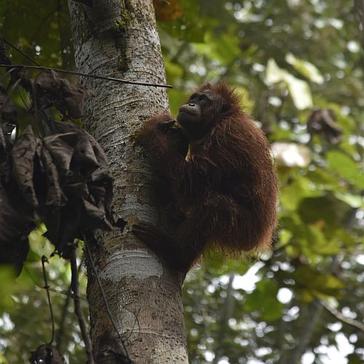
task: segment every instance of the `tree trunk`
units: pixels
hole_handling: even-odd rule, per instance
[[[297,344],[287,355],[287,360],[283,360],[281,357],[281,363],[294,364],[299,364],[303,355],[307,349],[308,346],[311,340],[317,325],[320,321],[323,312],[323,308],[319,301],[315,300],[308,306],[306,312],[302,315],[301,320],[303,324],[301,329],[299,335],[297,335]]]
[[[359,29],[361,33],[361,37],[363,49],[364,47],[364,0],[354,0],[355,7],[354,8],[358,18],[359,22]]]
[[[108,315],[109,311],[122,338],[131,359],[136,363],[188,363],[181,296],[182,277],[162,266],[158,258],[145,248],[132,234],[129,227],[138,220],[157,223],[158,215],[151,198],[150,190],[152,173],[142,154],[142,149],[134,144],[135,133],[146,119],[153,114],[168,109],[168,101],[165,89],[152,87],[123,84],[87,78],[82,81],[88,91],[84,119],[87,128],[96,138],[107,153],[114,182],[114,208],[116,213],[126,221],[125,229],[98,236],[98,245],[92,245],[91,252],[97,273],[96,277],[88,259],[88,297],[90,309],[91,333],[94,355],[96,363],[122,363],[121,356],[124,351],[120,338]],[[79,71],[100,75],[153,83],[165,83],[165,76],[158,35],[156,29],[152,0],[97,0],[92,7],[73,1],[69,1],[75,52],[75,62]],[[98,287],[98,277],[104,292]],[[108,304],[104,303],[103,292]]]
[[[216,341],[217,345],[215,351],[215,356],[212,364],[218,364],[220,360],[224,353],[224,339],[228,330],[228,322],[232,315],[234,308],[233,283],[235,276],[234,274],[230,274],[228,284],[226,290],[226,297],[224,301],[224,305],[220,311],[219,328],[218,337]]]

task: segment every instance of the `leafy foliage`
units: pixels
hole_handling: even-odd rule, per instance
[[[95,139],[84,130],[71,123],[54,121],[48,110],[53,106],[66,119],[80,117],[82,112],[83,91],[70,85],[67,80],[61,79],[53,72],[41,73],[33,80],[25,76],[25,71],[9,67],[10,79],[7,88],[15,88],[17,83],[30,93],[31,106],[27,112],[39,131],[43,131],[43,137],[35,136],[31,124],[26,127],[13,144],[9,136],[2,131],[9,121],[9,111],[7,105],[11,101],[3,88],[3,107],[0,111],[4,119],[0,127],[0,147],[3,151],[1,160],[0,181],[0,219],[1,227],[0,250],[0,262],[14,265],[19,273],[28,252],[27,237],[38,219],[42,220],[47,228],[47,236],[56,247],[57,253],[68,259],[74,247],[74,239],[83,239],[84,235],[96,228],[111,229],[112,180],[108,173],[107,158]],[[20,123],[15,116],[10,121],[20,128]],[[6,63],[10,63],[5,54],[0,55]]]
[[[188,90],[207,80],[223,78],[240,89],[245,89],[249,99],[256,101],[249,107],[272,141],[281,183],[279,238],[271,254],[266,253],[259,259],[265,263],[255,275],[256,283],[253,289],[244,281],[248,275],[236,274],[232,288],[242,282],[243,289],[230,291],[223,275],[219,280],[208,278],[222,272],[207,260],[202,268],[209,271],[209,275],[197,280],[192,276],[187,284],[185,297],[187,325],[190,331],[191,361],[245,363],[253,359],[266,363],[293,363],[304,354],[306,360],[329,362],[331,353],[337,351],[337,363],[347,361],[343,358],[350,353],[351,362],[363,357],[363,333],[338,319],[323,308],[320,302],[332,305],[338,314],[350,310],[349,316],[361,323],[361,296],[356,285],[355,291],[348,288],[348,276],[353,282],[362,280],[354,272],[362,265],[363,243],[363,136],[363,53],[360,47],[360,33],[352,2],[344,1],[335,4],[327,1],[199,1],[181,1],[183,16],[176,22],[160,23],[163,50],[167,65],[167,75],[177,88],[171,95],[173,111]],[[232,312],[222,324],[220,316],[232,301],[241,308]],[[305,318],[316,313],[319,318],[311,328]],[[333,322],[341,326],[340,330],[331,329]],[[308,339],[303,343],[299,342],[303,334]],[[203,293],[196,293],[203,287]]]

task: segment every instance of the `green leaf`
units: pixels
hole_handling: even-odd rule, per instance
[[[303,222],[307,224],[312,224],[317,223],[321,221],[326,225],[330,227],[337,225],[340,226],[342,223],[349,209],[348,205],[339,200],[334,198],[331,194],[322,196],[314,197],[308,197],[301,201],[300,205],[298,208],[298,212],[301,217]]]
[[[37,228],[30,232],[28,238],[31,251],[27,260],[28,261],[39,261],[42,255],[50,256],[54,252],[54,248],[47,238],[43,235],[47,230],[44,224],[40,224]]]
[[[295,77],[285,70],[281,69],[273,59],[270,59],[267,64],[265,82],[268,85],[272,85],[283,82],[287,87],[289,91],[292,98],[294,104],[297,109],[302,110],[313,106],[311,91],[309,86],[306,82]]]
[[[363,197],[359,195],[354,195],[350,193],[345,193],[335,192],[335,197],[340,200],[344,202],[350,206],[354,208],[364,208],[364,197]]]
[[[314,184],[312,184],[310,180],[304,177],[297,177],[290,183],[286,186],[281,189],[281,202],[283,207],[288,210],[295,210],[302,199],[309,197],[321,196],[323,193],[322,191],[318,190]]]
[[[237,55],[240,51],[236,42],[236,39],[229,37],[221,36],[217,39],[210,34],[207,34],[204,39],[204,43],[196,43],[192,45],[196,53],[207,57],[218,62],[220,64],[229,63],[238,56]]]
[[[275,281],[269,280],[263,280],[258,283],[254,292],[247,296],[245,304],[245,309],[249,311],[259,311],[263,320],[272,321],[279,319],[282,316],[283,304],[277,300],[277,295],[279,287]]]
[[[313,105],[311,93],[309,86],[306,82],[298,79],[291,75],[286,77],[286,81],[290,93],[294,103],[297,109],[301,110],[312,107]]]
[[[330,240],[326,238],[320,223],[318,223],[318,226],[312,225],[306,227],[305,239],[302,239],[301,241],[303,248],[303,252],[307,257],[313,261],[315,261],[317,256],[334,255],[340,252],[342,246],[335,240]]]
[[[325,81],[323,77],[319,71],[316,66],[309,62],[300,59],[295,57],[293,54],[289,53],[286,57],[286,61],[290,64],[300,73],[308,79],[316,83],[321,84]]]
[[[340,279],[335,276],[331,274],[325,273],[320,272],[307,265],[302,265],[297,268],[293,275],[297,283],[298,287],[302,288],[307,289],[314,295],[320,294],[328,296],[332,295],[334,296],[338,296],[345,285]]]
[[[363,167],[358,165],[354,160],[347,156],[337,151],[331,151],[327,153],[327,161],[330,168],[337,174],[355,186],[362,189],[364,188],[364,176]]]

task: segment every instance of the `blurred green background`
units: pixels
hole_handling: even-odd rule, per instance
[[[168,82],[175,87],[169,93],[171,109],[174,113],[192,89],[205,81],[216,81],[223,78],[241,94],[243,107],[258,120],[272,143],[280,180],[279,232],[272,253],[227,262],[212,254],[205,258],[200,267],[189,273],[184,288],[185,314],[191,363],[293,364],[298,363],[356,364],[364,362],[364,197],[364,166],[363,161],[364,139],[364,31],[359,28],[358,9],[349,0],[265,0],[243,1],[195,0],[155,0],[158,23]],[[7,270],[0,269],[0,364],[26,363],[30,351],[50,338],[50,326],[39,257],[52,252],[52,248],[42,236],[42,226],[30,235],[31,253],[21,275],[15,282]],[[0,34],[42,65],[71,69],[74,65],[66,3],[61,0],[40,1],[0,0]],[[61,332],[61,350],[71,363],[83,363],[85,359],[78,327],[72,312],[72,305],[65,303],[70,277],[70,268],[55,256],[48,267],[56,323],[65,322]],[[27,63],[17,52],[10,51],[13,63]],[[84,297],[86,278],[83,274],[81,282]]]

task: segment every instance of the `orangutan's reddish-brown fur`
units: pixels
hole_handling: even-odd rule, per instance
[[[237,95],[225,84],[212,85],[208,84],[201,87],[190,99],[188,104],[182,106],[176,122],[167,114],[156,116],[147,121],[139,134],[138,141],[144,146],[161,184],[160,201],[168,202],[172,206],[175,228],[170,235],[147,223],[141,222],[133,227],[134,234],[147,244],[151,249],[164,259],[169,267],[186,272],[207,247],[216,246],[227,252],[235,252],[246,251],[270,244],[276,222],[277,183],[268,143],[263,133],[241,109]]]

